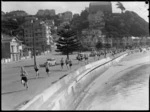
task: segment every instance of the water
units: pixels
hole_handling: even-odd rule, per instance
[[[85,98],[85,99],[81,104],[78,109],[85,110],[148,110],[149,108],[149,83],[150,65],[148,64],[139,67],[117,78],[110,79],[110,80],[107,84],[103,85],[103,89],[97,88],[92,94]]]

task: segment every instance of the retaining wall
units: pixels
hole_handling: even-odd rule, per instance
[[[86,93],[86,91],[84,91],[87,86],[101,74],[107,70],[112,64],[118,63],[121,59],[127,55],[127,53],[126,53],[124,54],[123,54],[114,59],[108,58],[100,60],[96,62],[94,62],[82,67],[76,71],[67,75],[67,76],[61,79],[55,83],[49,88],[47,89],[42,93],[33,98],[33,99],[24,106],[18,110],[61,110],[74,110],[82,99]]]

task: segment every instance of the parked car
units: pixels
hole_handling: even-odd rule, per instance
[[[56,64],[56,59],[52,58],[50,58],[48,59],[47,60],[44,64],[45,66],[47,62],[48,63],[50,67],[51,66],[55,66]]]
[[[47,59],[48,64],[51,65],[56,65],[56,59],[52,58],[48,58],[50,59]]]
[[[79,57],[83,58],[84,57],[84,53],[79,53],[76,58],[78,61]]]
[[[98,54],[97,53],[96,51],[92,51],[90,54],[90,57],[92,57]]]

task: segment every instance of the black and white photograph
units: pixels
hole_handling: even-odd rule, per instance
[[[19,111],[34,110],[38,111],[45,110],[106,110],[110,111],[115,110],[149,110],[149,90],[150,68],[150,46],[149,23],[149,1],[1,1],[1,110],[15,110]]]

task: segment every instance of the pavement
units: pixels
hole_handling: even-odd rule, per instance
[[[50,67],[50,73],[51,71],[49,78],[47,75],[44,67],[40,67],[39,71],[40,75],[40,77],[36,79],[36,74],[33,67],[33,62],[34,64],[33,58],[31,59],[22,60],[17,62],[11,62],[6,64],[2,64],[2,68],[1,66],[2,72],[2,78],[1,83],[2,87],[1,96],[2,100],[1,101],[2,106],[2,110],[16,110],[21,106],[23,105],[29,101],[35,96],[39,94],[43,91],[49,87],[56,81],[61,77],[85,65],[85,63],[84,62],[78,63],[78,61],[76,59],[77,54],[76,53],[72,55],[70,55],[70,59],[71,59],[73,64],[72,69],[69,69],[69,71],[65,65],[63,70],[62,71],[60,65],[55,65],[57,66]],[[64,55],[60,55],[60,54],[55,52],[51,52],[51,53],[44,55],[41,56],[37,56],[37,63],[39,64],[43,64],[46,62],[47,58],[52,58],[52,57],[56,59],[57,63],[59,63],[61,58],[64,57],[62,58],[66,59],[66,56]],[[20,78],[20,67],[23,66],[24,66],[29,75],[28,76],[28,82],[29,88],[26,90],[21,83]],[[92,62],[97,61],[92,57],[89,58],[89,63]],[[104,58],[102,55],[100,59]],[[89,55],[89,52],[85,52],[88,53]],[[110,55],[109,53],[108,56]]]
[[[123,59],[119,63],[114,65],[107,70],[107,71],[102,74],[86,88],[85,96],[84,97],[77,107],[76,110],[148,110],[149,108],[149,86],[150,66],[150,52],[145,53],[141,53],[137,52],[128,56]]]

